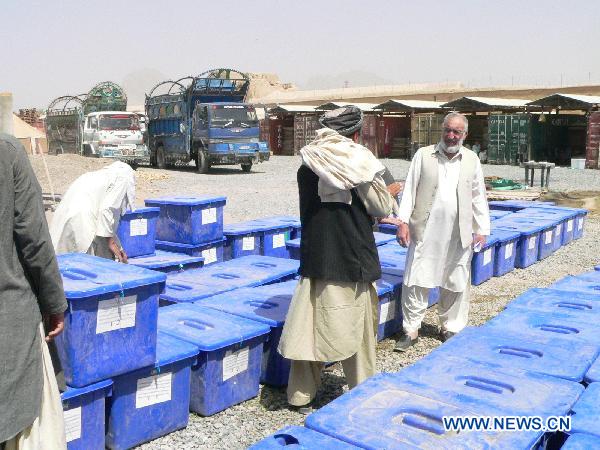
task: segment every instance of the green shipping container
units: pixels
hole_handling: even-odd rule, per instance
[[[488,128],[488,162],[496,164],[508,164],[517,165],[523,160],[528,160],[530,142],[531,116],[527,114],[490,114]]]

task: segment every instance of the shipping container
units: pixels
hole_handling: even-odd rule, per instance
[[[378,144],[378,153],[379,157],[399,158],[410,159],[411,155],[410,148],[410,140],[411,122],[410,117],[400,116],[384,116],[378,119],[378,132],[377,136]]]
[[[431,145],[437,144],[441,137],[444,114],[416,114],[411,119],[411,136],[412,152],[413,154],[419,148]]]
[[[595,169],[599,169],[600,167],[599,161],[600,147],[600,112],[591,112],[588,117],[588,118],[586,149],[586,168]]]
[[[529,138],[530,116],[526,114],[492,114],[489,116],[488,131],[488,141],[487,154],[488,162],[496,164],[517,164],[522,161],[528,159],[529,147]]]
[[[294,154],[298,154],[299,150],[312,141],[316,135],[316,131],[322,126],[318,123],[319,114],[296,114],[294,117]]]
[[[379,118],[375,115],[371,114],[365,114],[363,120],[363,125],[361,131],[361,144],[371,150],[375,156],[379,156],[378,154],[377,141],[377,123]]]
[[[585,115],[569,114],[545,114],[547,115],[532,116],[531,123],[531,150],[530,159],[538,161],[546,161],[554,163],[561,166],[571,166],[571,158],[586,158],[586,133],[588,122]]]

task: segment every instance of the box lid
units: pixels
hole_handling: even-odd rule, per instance
[[[204,196],[167,196],[150,199],[146,199],[145,202],[146,206],[163,205],[186,206],[195,206],[208,205],[218,203],[226,203],[226,196],[210,196],[206,195]]]
[[[157,240],[155,241],[157,246],[162,246],[167,248],[182,249],[201,249],[224,244],[227,238],[221,238],[216,240],[198,244],[190,244],[174,242]],[[177,253],[176,251],[172,253]]]
[[[233,315],[211,308],[205,307],[195,304],[179,304],[160,308],[158,316],[158,330],[162,332],[195,345],[202,351],[209,352],[244,342],[253,338],[265,335],[270,332],[270,327],[265,324]]]
[[[62,278],[66,299],[77,299],[125,290],[158,283],[163,283],[167,280],[165,274],[128,264],[124,264],[98,257],[80,253],[71,253],[57,256],[59,268]]]
[[[299,261],[290,259],[256,255],[250,255],[224,262],[212,264],[199,269],[192,269],[169,276],[166,286],[166,291],[161,297],[168,301],[183,302],[194,301],[236,289],[263,285],[296,274],[299,267]]]
[[[164,332],[160,331],[157,334],[156,364],[154,366],[159,367],[196,356],[199,352],[199,347],[194,344],[170,335]]]
[[[280,327],[284,324],[291,300],[298,283],[297,279],[284,282],[250,288],[239,289],[200,300],[196,301],[195,304],[202,306],[208,307],[267,324],[271,327]]]
[[[132,265],[154,270],[164,268],[179,266],[183,271],[183,266],[191,264],[198,264],[204,262],[204,257],[196,257],[181,253],[177,253],[160,250],[156,250],[154,255],[129,258],[128,263]]]
[[[129,220],[141,218],[157,217],[160,213],[160,208],[156,207],[147,207],[143,208],[139,208],[134,210],[129,210],[124,213],[121,217],[121,221],[125,220]]]
[[[100,390],[110,388],[113,384],[112,380],[108,379],[80,388],[76,388],[67,386],[67,390],[61,393],[61,400],[63,401]]]

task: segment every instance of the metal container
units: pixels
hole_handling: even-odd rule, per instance
[[[410,117],[385,116],[378,119],[378,132],[377,136],[378,144],[378,154],[380,157],[401,158],[410,158]]]
[[[489,118],[488,133],[488,162],[499,164],[517,164],[528,159],[529,152],[530,122],[530,116],[526,114],[490,114]]]
[[[444,115],[442,114],[416,114],[411,119],[411,139],[413,148],[416,149],[427,146],[436,144],[440,140]]]
[[[586,152],[586,168],[599,169],[600,167],[599,161],[600,157],[600,112],[592,112],[588,117],[587,133]]]
[[[364,116],[362,129],[361,130],[361,144],[370,149],[378,157],[377,148],[377,127],[378,117],[372,114],[368,114]]]
[[[317,130],[321,127],[318,121],[318,114],[296,114],[294,118],[294,154],[298,154],[301,148],[303,147],[314,139]]]

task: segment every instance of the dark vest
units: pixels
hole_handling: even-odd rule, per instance
[[[297,174],[302,232],[300,251],[300,276],[330,281],[351,282],[371,282],[381,278],[381,269],[372,228],[372,221],[356,192],[352,190],[352,205],[336,202],[322,203],[318,194],[318,176],[306,166],[301,166]]]

